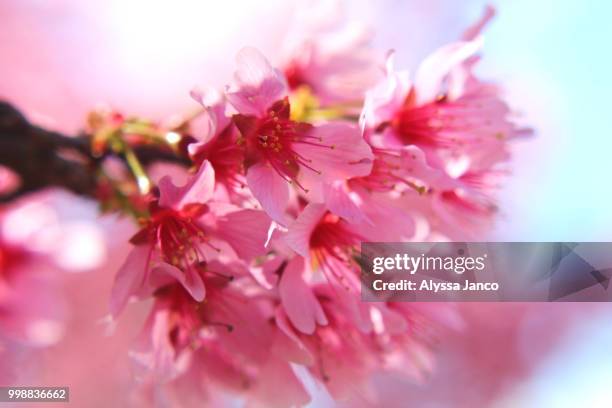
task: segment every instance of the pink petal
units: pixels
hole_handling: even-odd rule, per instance
[[[200,91],[192,90],[190,93],[191,97],[203,106],[204,111],[195,117],[191,122],[192,134],[200,141],[207,141],[226,127],[230,123],[231,119],[226,113],[227,104],[224,95],[215,89],[208,89],[205,91]]]
[[[442,84],[453,68],[467,60],[481,49],[483,42],[482,36],[472,41],[458,42],[449,44],[440,48],[423,61],[419,67],[416,73],[414,84],[416,91],[417,105],[421,105],[435,100],[435,99],[443,89]]]
[[[380,124],[391,119],[394,114],[404,103],[411,87],[411,83],[408,71],[396,71],[394,67],[394,52],[390,52],[387,57],[386,66],[386,78],[375,87],[366,93],[363,110],[360,119],[360,124],[363,132],[371,130]]]
[[[403,165],[407,175],[423,182],[430,187],[443,190],[452,189],[458,186],[457,181],[451,178],[445,171],[429,166],[424,152],[418,147],[414,145],[410,145],[402,148],[401,153],[403,160]]]
[[[161,370],[172,368],[174,357],[174,347],[172,346],[169,334],[171,329],[169,323],[171,318],[169,310],[162,310],[155,311],[151,331],[151,337],[152,347],[154,355],[155,367]]]
[[[204,109],[200,115],[190,123],[191,132],[198,141],[190,144],[186,147],[190,158],[195,159],[199,156],[200,153],[205,153],[208,146],[213,144],[217,135],[217,131],[219,128],[216,116],[210,109]]]
[[[117,273],[112,287],[110,301],[110,312],[113,317],[117,317],[126,305],[130,297],[138,293],[145,283],[145,277],[147,265],[147,261],[152,248],[147,245],[141,245],[135,247],[128,255],[125,261]]]
[[[291,340],[296,343],[300,349],[306,349],[306,348],[300,337],[295,331],[288,319],[284,309],[282,307],[278,307],[275,312],[275,321],[277,326],[283,334],[287,336]]]
[[[415,223],[412,215],[407,213],[406,209],[395,206],[393,201],[383,196],[371,196],[368,200],[365,206],[365,213],[368,217],[368,221],[353,225],[352,228],[361,236],[372,242],[401,242],[411,240],[415,234]]]
[[[161,179],[159,183],[160,197],[159,202],[160,206],[170,208],[181,209],[184,205],[194,203],[205,203],[211,198],[214,192],[214,185],[215,177],[214,170],[210,162],[204,160],[197,173],[188,181],[186,185],[179,187],[173,184],[170,177],[166,176]]]
[[[307,406],[311,399],[310,396],[301,381],[296,375],[291,367],[290,363],[281,358],[274,356],[270,356],[262,366],[254,386],[249,393],[252,401],[261,401],[261,405],[252,402],[245,404],[247,408],[257,407],[278,408],[294,406]]]
[[[236,59],[237,63],[237,69],[234,75],[235,83],[230,87],[226,93],[227,99],[236,109],[240,114],[260,116],[275,102],[280,100],[287,95],[287,86],[283,75],[277,70],[273,68],[265,57],[255,48],[248,47],[242,49],[238,54]]]
[[[172,265],[165,263],[159,263],[152,269],[152,273],[158,275],[157,279],[161,279],[165,276],[172,277],[182,285],[196,301],[200,302],[204,300],[205,296],[205,288],[201,277],[195,268],[189,268],[184,271],[181,270]]]
[[[206,108],[199,116],[197,119],[196,130],[193,131],[194,136],[200,141],[188,144],[188,152],[191,158],[197,157],[198,153],[202,150],[204,150],[206,145],[213,139],[217,131],[217,120]]]
[[[330,211],[352,223],[359,223],[368,220],[362,210],[363,202],[359,194],[348,187],[345,181],[338,181],[326,185],[324,189],[325,204]]]
[[[474,24],[466,29],[462,36],[463,40],[469,41],[473,40],[478,37],[487,24],[495,17],[496,11],[494,7],[490,5],[486,5],[482,15],[480,19]]]
[[[382,332],[385,332],[389,334],[398,334],[405,333],[408,329],[408,323],[402,314],[389,308],[385,303],[380,304],[375,304],[371,309],[378,311],[375,313],[370,313],[373,319],[375,316],[381,319],[373,325],[375,329],[382,329]]]
[[[206,141],[213,137],[217,131],[218,128],[217,123],[217,116],[214,110],[205,104],[203,95],[196,93],[193,90],[190,95],[202,105],[204,109],[197,117],[194,122],[197,118],[198,130],[195,135],[199,139],[197,140]]]
[[[302,168],[301,172],[312,180],[318,179],[329,182],[353,177],[366,176],[370,173],[372,168],[373,154],[369,146],[363,138],[359,129],[356,125],[343,122],[332,122],[312,128],[311,135],[320,139],[317,143],[325,146],[295,143],[293,147],[298,154],[312,161],[308,164],[321,173],[320,175],[306,168]]]
[[[370,313],[370,305],[361,301],[360,294],[346,290],[339,286],[334,291],[335,297],[335,301],[339,307],[343,308],[343,314],[349,317],[354,325],[361,331],[364,333],[369,333],[372,329],[372,323]]]
[[[274,346],[274,352],[285,357],[285,359],[291,362],[306,366],[314,364],[314,357],[311,352],[307,349],[304,343],[300,340],[298,335],[293,328],[291,324],[288,320],[282,307],[277,307],[275,314],[275,321],[279,330],[277,334]]]
[[[327,210],[323,204],[313,203],[309,203],[290,226],[288,231],[283,238],[289,247],[302,256],[307,259],[309,258],[310,243],[311,234]]]
[[[265,243],[267,238],[267,234],[271,221],[266,213],[258,210],[247,209],[245,210],[231,212],[222,217],[217,224],[217,229],[216,233],[217,237],[229,243],[239,256],[245,261],[249,262],[255,257],[265,254]]]
[[[294,257],[289,263],[283,273],[279,285],[279,292],[283,306],[289,319],[296,329],[304,333],[309,334],[313,334],[317,324],[323,325],[327,325],[327,319],[323,310],[304,278],[304,260],[300,257]]]
[[[256,164],[248,168],[246,177],[247,183],[253,195],[259,202],[266,213],[275,221],[283,225],[287,225],[287,217],[285,213],[289,200],[289,184],[279,176],[273,168],[266,164]]]
[[[268,260],[259,266],[250,266],[249,271],[255,280],[263,287],[267,289],[271,289],[275,287],[278,282],[278,277],[277,272],[281,266],[284,258],[279,257],[275,257],[269,260]]]

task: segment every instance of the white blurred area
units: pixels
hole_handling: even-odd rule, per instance
[[[0,5],[0,97],[14,102],[38,123],[74,133],[82,126],[86,112],[100,102],[132,114],[139,114],[162,120],[176,113],[187,112],[195,106],[187,94],[195,86],[221,86],[231,77],[235,53],[244,45],[255,45],[274,60],[285,35],[296,3],[279,0],[258,1],[142,0],[83,1],[75,0],[3,0]],[[482,76],[501,82],[512,104],[536,130],[536,138],[516,144],[512,172],[500,195],[501,216],[492,238],[504,241],[602,241],[611,239],[612,215],[610,211],[612,162],[612,127],[607,110],[610,87],[608,72],[612,62],[608,43],[612,35],[612,25],[607,21],[612,11],[612,4],[603,0],[588,1],[516,0],[496,2],[499,14],[487,31],[484,58],[479,69]],[[612,406],[609,385],[612,380],[612,358],[607,351],[612,339],[609,310],[580,317],[581,321],[526,382],[506,394],[495,408],[534,407]],[[417,62],[438,46],[457,38],[465,27],[478,17],[485,2],[480,0],[359,0],[346,2],[348,14],[371,23],[377,47],[396,49],[398,67],[415,69]],[[120,256],[101,245],[89,246],[81,237],[100,239],[109,232],[91,225],[106,222],[96,219],[94,206],[62,201],[54,207],[83,216],[68,223],[74,237],[60,242],[54,239],[54,226],[31,244],[77,246],[81,256],[73,260],[74,251],[59,249],[57,263],[79,270],[94,267],[112,254],[115,265]],[[54,211],[35,211],[40,220],[25,217],[12,233],[24,237],[32,227],[54,222]],[[101,294],[93,311],[78,311],[87,319],[102,318],[106,306]],[[120,346],[103,353],[96,363],[103,368],[111,356],[122,352],[129,342],[124,338]],[[107,295],[112,279],[111,268],[95,277]],[[96,283],[78,294],[81,301],[95,297],[99,288]],[[98,332],[91,331],[89,338],[94,342]],[[67,344],[76,344],[80,339],[72,338]],[[73,379],[83,375],[75,371]]]
[[[503,397],[493,408],[511,408],[515,407],[532,408],[546,407],[571,408],[579,406],[593,408],[607,408],[612,406],[612,394],[609,387],[612,382],[612,359],[608,350],[612,340],[612,327],[610,323],[610,307],[596,313],[575,326],[562,342],[555,349],[552,355],[543,361],[529,380],[524,382]]]
[[[66,0],[52,1],[27,0],[0,2],[0,13],[3,26],[0,30],[0,54],[6,63],[0,64],[0,97],[7,98],[23,107],[38,121],[74,132],[82,126],[86,112],[98,104],[108,104],[127,113],[143,115],[162,120],[170,115],[191,110],[195,105],[188,92],[196,86],[221,87],[231,76],[235,53],[247,43],[267,51],[277,49],[281,42],[288,23],[287,16],[292,8],[292,3],[278,0],[259,2],[228,0],[216,2],[189,0],[157,1],[135,0],[90,1]]]
[[[93,270],[105,264],[107,255],[107,247],[105,233],[103,225],[96,221],[97,208],[92,203],[74,202],[74,198],[64,194],[43,194],[37,194],[36,199],[20,202],[10,208],[4,215],[0,230],[0,234],[7,242],[27,249],[32,252],[48,256],[62,270],[72,272],[85,272]],[[61,212],[61,208],[70,210]]]

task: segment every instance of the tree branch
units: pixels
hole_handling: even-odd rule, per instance
[[[60,187],[82,196],[93,197],[97,186],[95,172],[104,157],[116,154],[108,150],[102,157],[94,157],[91,152],[91,139],[90,135],[70,136],[44,129],[31,124],[22,113],[10,104],[0,101],[0,163],[14,171],[20,178],[20,187],[15,191],[0,197],[0,202],[8,202],[25,194],[49,187]],[[160,162],[170,162],[187,166],[191,164],[189,160],[169,150],[164,150],[151,146],[138,146],[133,148],[135,154],[144,165]]]

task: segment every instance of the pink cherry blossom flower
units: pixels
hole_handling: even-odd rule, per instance
[[[305,335],[295,330],[281,309],[278,309],[276,316],[276,323],[279,327],[297,346],[298,350],[302,350],[303,357],[310,374],[326,387],[329,393],[336,399],[340,400],[349,396],[357,389],[365,390],[368,386],[368,378],[377,366],[376,357],[368,335],[363,333],[354,325],[352,320],[342,313],[342,309],[334,306],[334,293],[329,293],[321,300],[326,313],[330,318],[330,323],[325,326],[318,327],[312,335]]]
[[[364,306],[359,302],[360,280],[360,267],[358,261],[360,243],[369,239],[375,240],[394,239],[399,241],[405,240],[414,234],[414,222],[399,208],[373,201],[365,213],[368,220],[358,223],[351,223],[328,210],[324,204],[310,203],[289,226],[288,230],[282,237],[282,242],[286,244],[300,256],[292,259],[276,271],[281,276],[278,284],[280,299],[287,316],[297,330],[311,335],[317,326],[326,326],[327,319],[312,291],[312,284],[324,280],[335,290],[335,296],[342,299],[346,308],[350,310],[356,325],[363,327],[367,324],[362,315]],[[393,225],[383,229],[379,227],[390,216],[398,216]]]
[[[181,286],[175,284],[166,287],[156,293],[155,306],[144,329],[141,348],[133,353],[134,360],[142,369],[143,378],[153,378],[172,387],[187,386],[184,392],[206,395],[214,389],[216,395],[220,392],[241,392],[253,406],[287,406],[307,403],[310,399],[301,382],[290,368],[290,357],[298,353],[295,348],[272,323],[274,298],[259,296],[256,289],[251,296],[246,289],[254,283],[244,268],[231,267],[218,262],[213,262],[207,266],[232,276],[231,280],[219,275],[208,275],[206,282],[208,288],[207,301],[201,304],[187,295]],[[277,387],[282,380],[282,390]]]
[[[297,253],[310,261],[315,270],[320,268],[330,282],[345,287],[349,290],[358,291],[359,287],[358,273],[354,272],[357,265],[353,259],[360,242],[365,241],[364,237],[349,223],[336,215],[329,212],[323,204],[312,203],[307,205],[294,222],[289,227],[288,231],[282,239]]]
[[[309,2],[296,10],[296,17],[285,41],[281,65],[291,91],[301,87],[307,87],[315,96],[322,105],[346,102],[358,102],[362,100],[367,89],[374,85],[380,78],[377,53],[369,45],[373,33],[363,25],[346,19],[346,11],[339,2]]]
[[[394,72],[390,58],[386,82],[367,95],[364,111],[363,120],[367,132],[382,132],[384,144],[391,146],[416,145],[425,151],[429,160],[436,165],[444,160],[457,159],[463,154],[469,156],[474,151],[496,151],[505,146],[505,141],[524,134],[524,130],[516,127],[509,119],[510,111],[503,101],[499,98],[497,89],[491,85],[480,82],[472,76],[469,62],[482,45],[481,37],[472,40],[454,43],[440,49],[425,60],[418,70],[413,83],[409,82],[406,72]]]
[[[454,187],[456,183],[443,171],[429,166],[423,153],[417,146],[409,145],[399,148],[373,148],[375,158],[372,171],[368,176],[355,178],[348,180],[349,184],[354,187],[360,186],[370,191],[387,192],[404,188],[412,189],[422,194],[430,188],[437,188],[446,189]]]
[[[317,325],[326,325],[328,322],[325,314],[319,302],[313,294],[311,286],[312,278],[310,272],[301,256],[294,256],[290,261],[286,261],[280,265],[276,270],[281,275],[278,285],[278,290],[281,304],[288,318],[296,329],[305,334],[313,334]]]
[[[410,237],[413,233],[412,218],[404,216],[404,220],[398,220],[394,226],[382,228],[380,223],[381,219],[373,218],[373,223],[365,222],[358,224],[351,223],[328,211],[324,204],[310,203],[304,209],[282,237],[282,241],[301,256],[300,258],[291,260],[284,269],[279,269],[280,279],[278,285],[281,302],[287,316],[297,330],[310,335],[317,326],[324,326],[328,323],[326,316],[312,291],[312,284],[326,280],[329,286],[334,288],[335,296],[342,300],[357,326],[368,327],[368,321],[363,317],[364,307],[359,298],[360,284],[360,267],[357,259],[360,243],[369,239],[399,238],[403,235]],[[389,216],[390,206],[385,206],[383,211],[377,208],[367,214],[371,216]],[[401,211],[397,208],[395,214],[399,215]],[[307,262],[301,261],[302,256]]]
[[[291,120],[286,83],[281,73],[271,67],[268,61],[255,49],[245,48],[237,55],[238,69],[235,74],[235,82],[226,93],[228,100],[238,112],[233,119],[242,136],[239,141],[245,147],[245,161],[247,184],[255,197],[266,211],[275,221],[286,224],[285,210],[289,199],[289,181],[306,193],[314,185],[326,181],[369,174],[371,167],[372,152],[354,125],[340,121],[320,124],[316,126]]]
[[[239,134],[237,129],[226,114],[227,106],[224,95],[215,91],[199,92],[194,91],[191,96],[204,107],[204,112],[195,120],[199,125],[195,130],[196,142],[189,144],[188,152],[195,165],[200,166],[205,159],[211,163],[215,172],[215,180],[217,184],[221,184],[230,192],[236,192],[242,189],[246,183],[244,176],[244,151],[238,142]]]
[[[179,281],[195,300],[202,301],[205,296],[205,289],[201,275],[201,265],[206,261],[217,257],[222,247],[247,261],[264,252],[265,233],[270,220],[263,212],[249,209],[238,209],[228,204],[217,204],[209,201],[214,191],[214,171],[210,163],[205,161],[197,172],[187,184],[181,187],[175,186],[167,176],[159,182],[160,197],[158,201],[152,203],[150,211],[151,215],[143,227],[131,240],[135,247],[118,273],[116,278],[111,301],[111,313],[116,316],[127,302],[130,296],[148,294],[169,281]]]
[[[364,219],[359,222],[351,222],[330,211],[326,205],[319,203],[309,203],[295,220],[289,225],[287,233],[283,235],[283,241],[294,251],[310,261],[315,270],[320,268],[332,282],[338,283],[358,292],[359,281],[354,269],[359,267],[354,258],[359,250],[359,243],[370,240],[374,241],[387,239],[400,241],[408,239],[413,235],[414,227],[412,220],[403,209],[378,198],[370,201],[363,212]],[[392,216],[397,216],[393,225],[388,225],[384,228],[379,227]],[[342,204],[338,204],[339,212],[343,212]]]
[[[330,211],[355,224],[366,226],[375,226],[392,216],[398,220],[389,229],[385,229],[381,240],[389,240],[393,236],[397,240],[410,239],[413,226],[403,207],[403,203],[392,197],[389,193],[397,193],[404,194],[409,193],[421,195],[436,190],[441,190],[445,191],[461,185],[442,170],[434,168],[428,165],[423,151],[416,146],[410,146],[386,148],[373,147],[374,160],[371,173],[366,176],[337,181],[326,186],[324,193],[324,203]],[[377,236],[381,235],[382,231],[371,228],[366,235],[372,240]]]
[[[282,307],[276,310],[276,324],[289,339],[296,344],[300,363],[305,365],[311,375],[320,382],[338,402],[350,397],[372,401],[376,399],[370,381],[374,373],[387,370],[393,372],[411,380],[420,380],[431,371],[433,362],[432,348],[437,336],[447,329],[457,327],[457,317],[447,318],[453,314],[448,305],[430,307],[419,305],[383,303],[361,305],[362,317],[366,324],[354,319],[354,303],[346,301],[347,297],[337,296],[338,292],[330,285],[319,284],[313,287],[313,293],[322,311],[327,317],[327,324],[317,326],[313,333],[306,333],[296,328],[292,320]]]
[[[422,148],[433,165],[440,166],[440,160],[447,161],[458,160],[462,154],[468,158],[468,168],[478,167],[480,161],[492,154],[497,160],[504,160],[508,157],[504,153],[508,140],[529,134],[531,130],[520,128],[513,123],[510,109],[501,98],[498,87],[477,79],[472,71],[483,43],[480,32],[493,16],[493,8],[487,7],[481,20],[468,29],[461,40],[442,47],[425,59],[418,68],[412,83],[406,71],[396,72],[393,66],[393,55],[388,58],[386,80],[370,93],[366,99],[362,121],[368,131],[376,130],[383,133],[387,144],[416,145]],[[487,166],[495,164],[488,161]]]
[[[405,204],[426,201],[433,208],[433,218],[454,223],[471,220],[468,225],[456,225],[455,231],[465,228],[478,234],[491,218],[495,209],[489,194],[496,183],[489,181],[501,174],[497,166],[509,158],[507,141],[530,134],[530,130],[521,128],[514,124],[510,110],[501,97],[497,86],[477,80],[471,70],[478,59],[477,54],[482,45],[481,30],[493,15],[493,9],[487,8],[481,20],[467,30],[461,41],[444,46],[430,56],[421,64],[412,82],[407,72],[394,70],[392,54],[388,59],[386,80],[367,94],[361,121],[370,143],[385,149],[405,149],[407,145],[416,154],[423,157],[422,165],[433,169],[429,173],[437,180],[426,180],[430,187],[426,198],[410,197]],[[398,175],[398,165],[391,173],[385,165],[376,167],[369,181],[376,182],[381,169],[387,184]],[[405,185],[405,180],[395,179]]]

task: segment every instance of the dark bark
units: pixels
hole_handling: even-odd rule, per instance
[[[30,123],[23,114],[10,104],[0,101],[0,164],[9,168],[20,177],[20,187],[15,191],[0,197],[0,202],[8,202],[25,194],[49,187],[60,187],[82,196],[93,197],[96,189],[96,169],[105,157],[114,153],[110,151],[104,153],[103,157],[93,157],[90,147],[90,135],[84,134],[76,136],[70,136],[41,128]],[[182,164],[188,166],[191,162],[186,158],[178,155],[172,151],[153,146],[140,146],[132,148],[143,165],[161,161]]]

